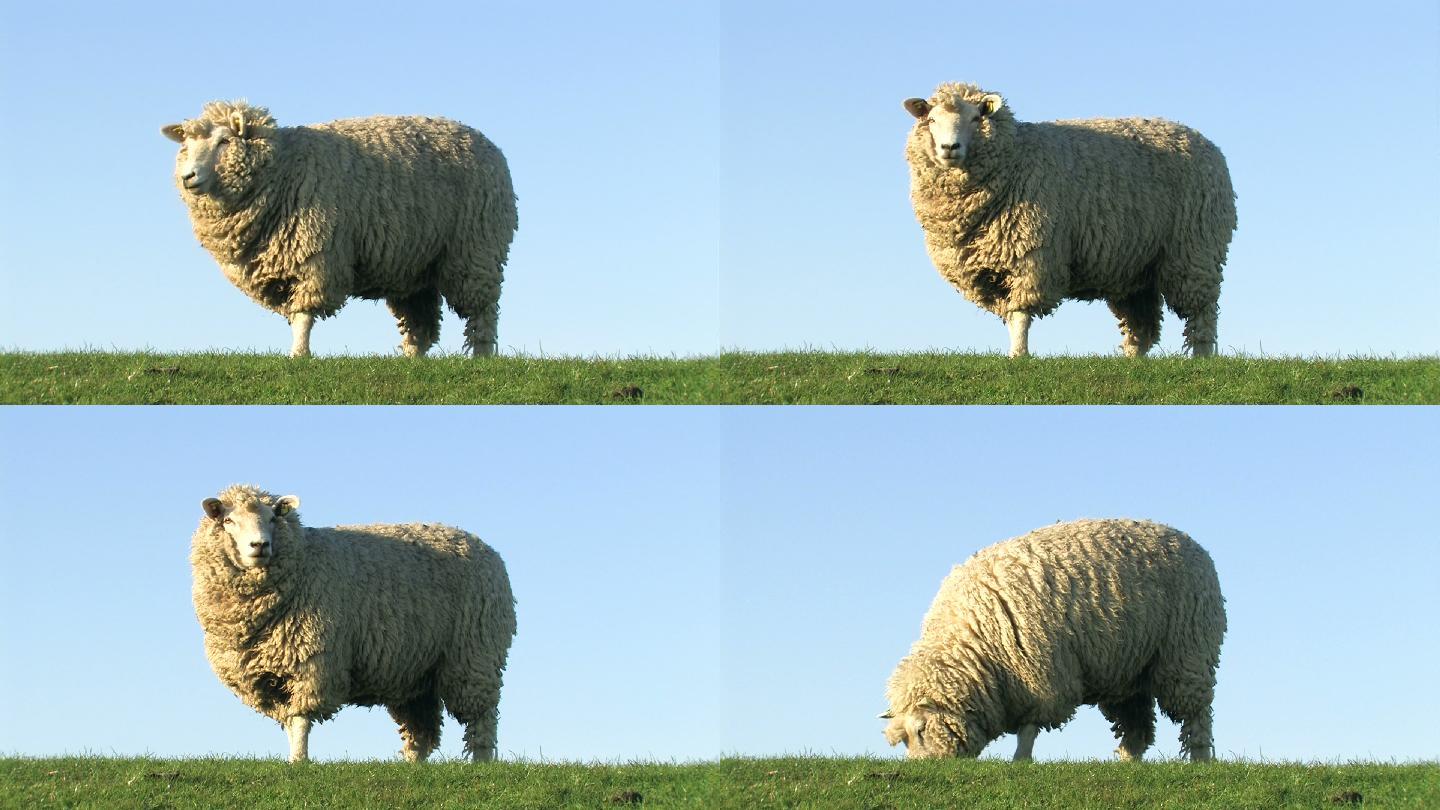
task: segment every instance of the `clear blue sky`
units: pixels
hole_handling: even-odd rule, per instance
[[[0,651],[0,754],[283,755],[282,730],[235,699],[209,671],[190,600],[188,545],[205,497],[238,480],[301,496],[308,524],[440,520],[477,532],[506,558],[518,600],[519,629],[500,710],[502,755],[586,760],[681,759],[796,753],[901,755],[881,738],[884,680],[917,635],[921,618],[944,574],[980,547],[1058,520],[1090,516],[1146,516],[1187,530],[1213,554],[1232,627],[1223,647],[1215,715],[1220,755],[1313,760],[1440,758],[1433,730],[1440,719],[1440,646],[1434,494],[1440,487],[1435,409],[1157,408],[674,408],[302,408],[5,408],[0,419]],[[349,708],[313,734],[316,757],[389,758],[399,745],[384,711]],[[1069,728],[1040,736],[1039,757],[1107,757],[1114,744],[1097,711],[1084,708]],[[1156,751],[1177,754],[1176,728],[1162,722]],[[441,752],[458,755],[460,735],[449,725]],[[989,750],[1008,757],[1011,738]]]
[[[174,149],[157,127],[196,114],[207,99],[249,97],[289,125],[380,113],[445,115],[480,127],[505,149],[520,198],[520,225],[502,301],[501,351],[576,354],[709,354],[720,348],[1004,349],[1004,327],[953,292],[930,266],[911,212],[902,146],[910,120],[899,103],[946,80],[971,80],[1005,94],[1021,119],[1143,115],[1172,117],[1201,129],[1226,151],[1238,196],[1239,221],[1221,301],[1222,352],[1320,355],[1435,353],[1440,327],[1422,312],[1440,295],[1440,8],[1431,0],[1372,4],[1215,2],[1200,7],[1129,3],[1070,3],[907,4],[903,11],[873,3],[726,2],[297,4],[256,1],[240,9],[223,4],[6,3],[0,11],[0,194],[0,348],[287,349],[286,325],[232,288],[195,240],[171,179]],[[1114,352],[1119,334],[1103,305],[1071,303],[1035,327],[1031,346],[1037,354]],[[399,338],[383,305],[356,301],[314,333],[317,354],[392,352]],[[1170,316],[1159,349],[1178,350],[1179,324]],[[459,323],[450,316],[439,346],[459,349]]]

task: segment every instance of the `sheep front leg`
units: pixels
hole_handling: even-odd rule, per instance
[[[292,329],[292,347],[290,353],[290,357],[307,357],[311,355],[310,346],[310,335],[314,321],[314,315],[306,312],[292,314],[288,319]]]
[[[1028,356],[1028,332],[1031,321],[1031,314],[1017,311],[1009,314],[1005,319],[1009,330],[1010,342],[1010,358]]]
[[[1034,744],[1039,732],[1038,726],[1029,724],[1021,727],[1018,733],[1017,747],[1012,761],[1031,761],[1032,757]]]
[[[296,716],[288,719],[285,726],[289,742],[290,752],[289,759],[291,763],[308,761],[308,739],[311,727],[311,719],[301,716]]]

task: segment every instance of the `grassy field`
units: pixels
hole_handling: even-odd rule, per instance
[[[342,357],[292,360],[275,354],[0,353],[0,404],[986,404],[1440,404],[1440,358],[1379,359],[1209,358],[1160,357],[1134,360],[1118,357],[1073,357],[1009,359],[997,355],[826,353],[728,353],[712,357],[670,359],[649,357],[606,359],[503,357],[480,360],[452,356],[415,360],[398,357]]]
[[[1254,808],[1358,806],[1375,807],[1440,807],[1440,763],[1393,765],[1365,763],[1326,765],[1228,763],[1209,764],[1088,762],[1015,765],[997,761],[936,761],[912,763],[896,760],[797,758],[775,759],[728,759],[710,763],[672,765],[647,763],[603,765],[512,763],[485,764],[326,763],[289,766],[278,761],[67,758],[61,759],[0,759],[0,807],[146,808],[441,807],[567,808],[661,807],[746,808],[1043,808],[1203,807]]]

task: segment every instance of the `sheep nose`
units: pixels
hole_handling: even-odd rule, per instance
[[[956,144],[941,144],[940,147],[943,151],[952,151],[956,148]]]
[[[250,547],[257,549],[262,549],[270,545],[269,541],[265,540],[258,540],[250,542]]]

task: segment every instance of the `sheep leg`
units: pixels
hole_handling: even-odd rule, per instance
[[[498,708],[494,703],[478,711],[478,716],[472,716],[461,721],[465,724],[465,749],[475,762],[487,762],[495,759],[497,744]]]
[[[499,682],[492,687],[484,686],[469,689],[462,695],[445,698],[445,706],[465,728],[464,735],[464,749],[477,762],[494,760],[496,754],[498,717]]]
[[[1192,761],[1210,761],[1213,757],[1212,714],[1208,699],[1201,706],[1199,701],[1185,701],[1178,704],[1161,702],[1161,709],[1170,717],[1181,724],[1180,739],[1182,752]]]
[[[1212,356],[1216,351],[1217,337],[1218,305],[1210,304],[1197,313],[1185,319],[1185,343],[1190,349],[1194,357]]]
[[[492,356],[496,351],[498,322],[498,302],[501,290],[501,274],[498,266],[488,268],[483,262],[477,266],[459,264],[441,270],[439,285],[446,301],[465,322],[465,346],[475,357]]]
[[[398,725],[403,744],[401,755],[409,762],[423,762],[439,744],[441,725],[441,708],[439,699],[433,691],[404,704],[387,707],[392,718]]]
[[[314,321],[314,314],[306,312],[299,312],[287,317],[292,330],[292,345],[290,353],[290,357],[307,357],[311,355],[310,346],[310,335]]]
[[[1162,317],[1160,296],[1157,289],[1150,286],[1122,299],[1107,299],[1108,306],[1119,322],[1123,338],[1120,348],[1126,357],[1144,357],[1160,336]]]
[[[1010,339],[1010,347],[1009,356],[1013,358],[1029,355],[1028,346],[1028,333],[1032,317],[1028,312],[1010,312],[1005,319],[1008,327]]]
[[[478,319],[473,318],[468,321],[466,329],[467,337],[467,343],[471,348],[474,356],[494,356],[498,340],[498,301],[492,301],[484,307]]]
[[[1177,669],[1157,670],[1155,677],[1157,698],[1161,710],[1168,717],[1181,725],[1180,740],[1182,752],[1192,761],[1209,761],[1213,756],[1212,708],[1214,684],[1213,669],[1208,674],[1208,678],[1191,675],[1187,676]]]
[[[1223,253],[1216,262],[1178,262],[1161,270],[1160,286],[1165,302],[1184,322],[1185,345],[1195,357],[1212,356],[1215,352],[1217,343],[1218,301],[1220,282],[1219,261],[1223,261]]]
[[[406,297],[390,298],[385,302],[396,319],[402,336],[401,351],[407,357],[423,357],[438,339],[441,321],[441,300],[438,288],[422,289]]]
[[[1033,757],[1033,746],[1039,732],[1038,726],[1032,724],[1028,724],[1021,727],[1017,736],[1017,747],[1012,761],[1030,761]]]
[[[1115,753],[1121,761],[1140,761],[1145,751],[1153,744],[1155,731],[1154,698],[1147,694],[1140,694],[1119,702],[1100,703],[1098,707],[1106,719],[1111,722],[1113,732],[1120,741]]]
[[[308,739],[311,727],[311,719],[301,716],[292,716],[284,724],[288,739],[290,752],[289,761],[293,763],[308,761]]]

